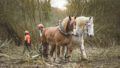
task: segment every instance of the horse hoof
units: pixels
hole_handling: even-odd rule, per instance
[[[81,61],[87,61],[89,59],[82,58]]]
[[[69,58],[65,58],[65,62],[69,62]]]
[[[52,62],[54,62],[54,58],[50,58],[50,62],[54,63]]]
[[[55,62],[58,63],[60,63],[60,58],[56,58]]]

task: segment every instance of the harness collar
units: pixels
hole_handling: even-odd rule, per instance
[[[74,34],[70,32],[66,32],[64,31],[60,20],[59,23],[59,30],[62,34],[67,35],[72,35]]]

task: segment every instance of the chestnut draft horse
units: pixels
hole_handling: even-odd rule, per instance
[[[84,16],[79,16],[81,17],[77,17],[75,21],[76,21],[76,28],[74,30],[74,35],[78,37],[79,37],[79,41],[78,38],[76,41],[78,41],[80,42],[79,47],[80,45],[81,56],[81,60],[87,60],[88,59],[87,56],[85,49],[84,42],[84,37],[89,36],[91,37],[94,36],[94,28],[93,17],[92,16],[88,17]],[[64,52],[68,49],[64,46],[63,46],[62,53],[66,53]],[[64,55],[66,54],[62,54],[62,57],[66,56]],[[76,40],[74,38],[72,39]]]
[[[51,61],[53,61],[53,54],[53,53],[56,49],[56,62],[59,62],[60,60],[60,46],[67,46],[67,48],[66,57],[70,57],[70,55],[72,51],[72,38],[73,30],[76,24],[75,19],[77,17],[69,17],[71,16],[67,17],[64,19],[63,20],[59,25],[60,26],[52,27],[48,27],[43,29],[41,38],[42,48],[42,57],[46,57],[45,56],[48,50],[48,45],[52,46],[51,47],[50,52],[50,56],[51,58],[49,59],[52,59]]]

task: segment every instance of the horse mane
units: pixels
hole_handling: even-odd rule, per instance
[[[88,22],[89,21],[89,17],[81,16],[79,17],[77,17],[75,21],[76,21],[78,26],[80,27],[85,25],[87,21]]]
[[[67,18],[63,19],[62,23],[61,23],[64,31],[67,32],[69,20],[69,17],[65,17]]]

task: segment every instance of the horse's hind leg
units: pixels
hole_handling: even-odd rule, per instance
[[[47,58],[48,58],[48,44],[47,43],[43,43],[42,53],[42,57]]]
[[[42,44],[41,42],[39,49],[39,54],[42,58]]]

